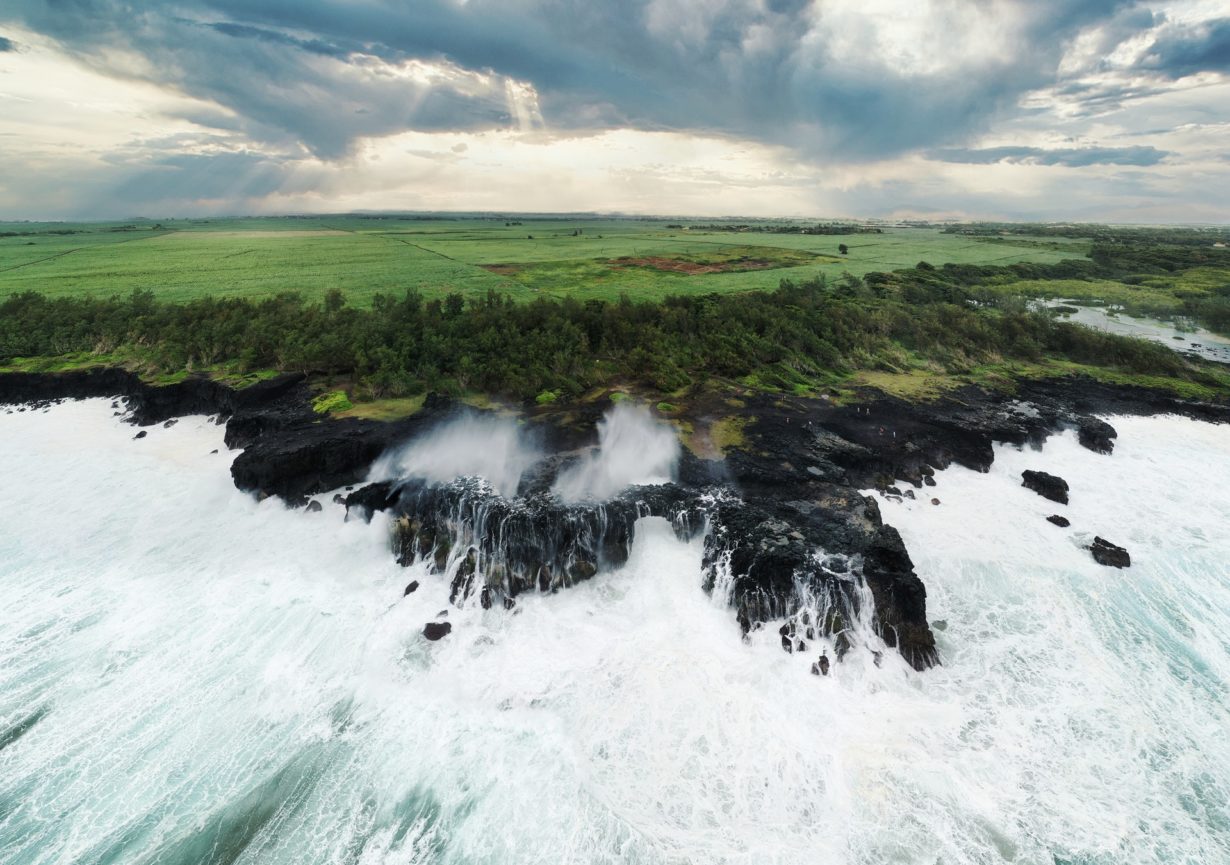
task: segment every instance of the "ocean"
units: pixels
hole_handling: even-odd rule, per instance
[[[232,486],[222,427],[200,417],[153,429],[140,441],[102,399],[0,415],[0,856],[5,865],[252,863],[981,863],[1230,863],[1230,432],[1180,417],[1111,418],[1120,434],[1113,457],[1081,449],[1071,432],[1054,436],[1039,450],[999,447],[988,475],[951,467],[913,501],[880,500],[885,521],[899,527],[926,588],[943,666],[918,674],[896,655],[856,650],[823,677],[810,674],[811,656],[784,654],[774,626],[742,638],[732,608],[701,590],[701,542],[678,542],[664,521],[643,520],[627,565],[552,595],[522,596],[514,612],[450,607],[445,577],[392,561],[388,517],[349,521],[327,494],[319,514],[254,500]],[[1057,473],[1071,484],[1071,505],[1054,505],[1019,485],[1026,467]],[[1100,567],[1084,547],[1097,534],[1129,549],[1131,569]],[[452,633],[435,643],[420,634],[426,622],[450,621]],[[1067,530],[1044,521],[1053,512],[1072,519]]]

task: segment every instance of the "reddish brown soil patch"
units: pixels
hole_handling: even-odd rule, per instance
[[[495,274],[505,276],[512,276],[524,269],[524,265],[512,264],[489,264],[487,265],[479,265],[484,269]]]
[[[646,257],[638,258],[626,257],[609,261],[611,265],[618,268],[633,267],[646,267],[661,271],[689,275],[768,269],[784,266],[780,263],[765,259],[736,259],[724,262],[702,263],[664,257]]]

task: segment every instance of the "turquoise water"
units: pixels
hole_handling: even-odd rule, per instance
[[[700,547],[677,542],[662,523],[644,522],[628,566],[555,596],[524,599],[516,612],[448,609],[454,632],[438,644],[423,641],[420,628],[448,607],[445,580],[391,562],[386,522],[346,522],[336,505],[315,515],[244,497],[231,487],[221,427],[191,417],[136,442],[103,401],[0,416],[0,592],[0,862],[8,863],[877,863],[1230,862],[1230,575],[1230,437],[1228,430],[1170,418],[1113,421],[1122,434],[1114,457],[1092,454],[1061,435],[1039,452],[1002,448],[990,475],[951,469],[918,502],[882,503],[886,519],[901,528],[927,586],[945,666],[919,675],[889,653],[881,667],[862,649],[822,679],[808,675],[811,658],[781,653],[772,627],[744,644],[730,610],[700,591]],[[1022,467],[1053,470],[1073,485],[1070,531],[1042,521],[1058,508],[1018,486]],[[1131,570],[1101,569],[1079,545],[1095,531],[1132,551]],[[424,585],[403,600],[410,578]]]

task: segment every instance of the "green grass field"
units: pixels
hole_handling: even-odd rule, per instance
[[[476,296],[492,289],[526,300],[541,296],[614,299],[623,294],[639,300],[668,294],[730,292],[776,288],[780,280],[887,271],[916,264],[1050,262],[1086,255],[1087,243],[969,238],[926,228],[891,228],[884,233],[835,236],[669,230],[664,221],[590,218],[521,219],[522,224],[507,225],[503,219],[350,216],[334,217],[280,217],[79,224],[0,223],[0,297],[32,289],[50,296],[123,294],[144,288],[167,300],[185,300],[202,295],[260,297],[293,290],[313,299],[336,287],[354,303],[365,304],[376,293],[398,294],[413,288],[430,297],[456,292]],[[847,256],[837,254],[841,242],[850,248]]]

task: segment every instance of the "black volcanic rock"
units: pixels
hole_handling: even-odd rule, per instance
[[[1067,518],[1060,515],[1053,515],[1046,517],[1047,521],[1059,527],[1065,528],[1070,526],[1070,522]]]
[[[1101,565],[1119,568],[1126,568],[1131,566],[1130,556],[1127,550],[1112,543],[1096,535],[1090,548],[1093,558]]]
[[[372,484],[348,496],[347,509],[359,507],[365,516],[374,510],[388,510],[395,514],[393,547],[398,560],[404,566],[423,560],[440,572],[455,560],[458,564],[452,575],[450,599],[457,604],[477,594],[486,609],[525,592],[557,590],[591,578],[602,567],[614,567],[626,562],[637,522],[643,516],[661,516],[672,522],[680,538],[692,538],[705,528],[704,512],[697,506],[694,494],[685,488],[672,485],[633,488],[617,498],[601,503],[568,504],[547,493],[507,500],[484,483],[474,479],[462,479],[443,485],[412,479],[399,485]]]
[[[296,419],[290,419],[273,431],[260,433],[233,462],[231,472],[236,486],[242,490],[265,493],[292,500],[363,480],[373,462],[390,447],[414,436],[440,421],[452,408],[424,410],[406,419],[394,422],[383,422],[357,419],[321,419],[310,412]]]
[[[450,622],[431,622],[426,624],[423,629],[423,634],[426,639],[430,641],[437,641],[451,633],[452,625]]]
[[[154,385],[143,382],[137,374],[115,367],[98,367],[90,369],[56,373],[7,373],[0,375],[0,404],[36,403],[67,398],[125,397],[130,414],[129,420],[143,427],[188,415],[228,415],[243,409],[258,410],[293,394],[305,379],[302,374],[285,374],[238,390],[203,377],[191,377],[172,385]]]
[[[1112,453],[1117,432],[1109,423],[1094,417],[1084,416],[1077,419],[1079,444],[1097,453],[1108,454]]]
[[[1068,495],[1069,488],[1067,482],[1059,477],[1042,471],[1026,470],[1022,472],[1023,486],[1052,501],[1063,504],[1067,504],[1069,500]]]
[[[899,532],[893,526],[881,525],[864,553],[863,575],[874,597],[878,614],[877,627],[888,646],[895,646],[915,669],[924,670],[937,662],[934,637],[926,619],[926,588],[916,574]]]
[[[348,515],[353,508],[365,518],[370,517],[371,513],[386,510],[393,506],[401,496],[401,491],[390,481],[380,481],[365,486],[345,496],[336,493],[335,499],[346,506]]]

